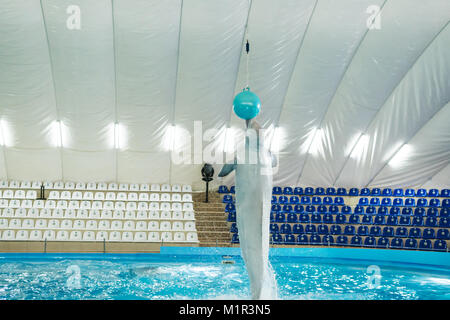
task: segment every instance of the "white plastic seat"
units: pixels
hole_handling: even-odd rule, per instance
[[[168,184],[162,184],[161,187],[161,192],[171,192],[171,186]]]
[[[142,210],[138,210],[140,211],[137,211],[136,218],[139,219],[147,219],[148,215],[147,216],[147,211]]]
[[[45,230],[43,234],[43,237],[44,241],[46,239],[47,241],[51,240],[55,240],[56,236],[56,234],[54,230]]]
[[[82,182],[78,182],[77,184],[76,182],[75,189],[78,190],[85,190],[86,188],[86,184]]]
[[[160,200],[160,195],[156,193],[151,193],[149,199],[150,201],[155,202],[159,202]]]
[[[136,217],[136,215],[134,211],[126,211],[125,214],[125,219],[135,219]]]
[[[68,209],[78,209],[80,208],[80,204],[79,201],[75,200],[71,200],[70,202],[69,200]]]
[[[99,210],[103,209],[107,209],[108,208],[104,208],[103,203],[102,201],[93,201],[92,204],[91,208],[94,209]]]
[[[172,215],[170,211],[161,211],[160,214],[160,219],[172,219]]]
[[[111,201],[117,200],[116,199],[116,194],[113,192],[107,192],[106,194],[106,198],[104,199]]]
[[[141,191],[145,192],[150,191],[150,187],[149,184],[146,184],[144,183],[140,185],[140,191]]]
[[[118,184],[116,183],[109,183],[108,186],[108,190],[110,190],[114,191],[118,190]]]
[[[126,205],[126,210],[129,211],[133,211],[137,210],[137,206],[136,202],[127,202]]]
[[[45,200],[35,200],[33,203],[33,208],[39,208],[37,209],[44,208],[45,204]]]
[[[43,229],[47,228],[47,220],[45,219],[37,219],[35,222],[35,228],[38,229]]]
[[[33,204],[32,200],[28,199],[24,200],[21,203],[21,207],[24,208],[32,208]]]
[[[71,190],[75,189],[75,183],[73,182],[68,181],[70,182],[66,182],[64,186],[64,189]]]
[[[172,233],[170,232],[164,231],[166,232],[161,232],[161,240],[165,242],[169,242],[172,241]]]
[[[102,210],[101,214],[101,218],[104,219],[112,219],[112,211],[110,210]]]
[[[171,199],[172,202],[181,202],[182,199],[181,194],[177,193],[173,193]]]
[[[187,193],[185,194],[183,194],[182,198],[182,202],[193,202],[192,197],[192,195]]]
[[[124,192],[118,192],[116,196],[116,200],[121,201],[127,201],[127,194]]]
[[[117,231],[114,231],[109,234],[109,241],[120,241],[122,238],[121,232]]]
[[[43,208],[45,209],[41,209],[39,215],[40,218],[51,218],[52,214],[52,209],[51,209]]]
[[[48,228],[53,229],[59,229],[60,225],[60,224],[59,220],[55,219],[50,219],[48,222]]]
[[[83,234],[83,241],[95,241],[95,232],[91,231],[85,231]]]
[[[81,241],[82,239],[82,232],[77,230],[73,231],[70,232],[70,238],[69,236],[70,241]]]
[[[147,236],[146,232],[142,232],[143,231],[139,232],[135,232],[134,237],[134,241],[137,242],[146,242],[147,240]]]
[[[0,208],[7,208],[9,204],[9,201],[5,199],[0,199]]]
[[[53,182],[49,181],[46,181],[42,184],[44,184],[44,188],[47,189],[52,189],[53,187]]]
[[[42,239],[42,231],[40,230],[32,230],[30,233],[29,238],[30,240],[37,241],[41,241]]]
[[[183,205],[182,210],[185,211],[194,211],[193,204],[191,203],[183,203]]]
[[[113,215],[113,219],[123,219],[124,215],[123,211],[121,210],[114,210]]]
[[[182,232],[175,232],[173,236],[173,240],[176,242],[184,242],[185,240],[185,234]]]
[[[100,231],[96,233],[96,241],[101,241],[106,240],[104,241],[108,240],[108,233],[105,231]]]
[[[157,211],[151,210],[150,212],[149,210],[148,218],[151,219],[159,219],[160,217],[159,211]]]
[[[171,191],[173,192],[177,192],[177,193],[181,192],[181,185],[175,184],[173,186],[172,184]]]
[[[186,235],[186,241],[191,242],[198,242],[198,237],[196,232],[188,232]]]
[[[15,210],[15,216],[18,217],[26,217],[27,215],[27,209],[23,208],[19,208]]]
[[[85,229],[85,221],[80,219],[78,219],[73,222],[73,228],[76,229]]]
[[[110,210],[114,210],[114,203],[111,201],[105,201],[103,204],[103,209]]]
[[[68,209],[70,210],[65,210],[65,212],[64,217],[67,218],[72,219],[76,218],[77,214],[77,211],[72,209]]]
[[[162,221],[160,224],[160,230],[165,231],[170,231],[172,227],[170,222],[168,221]]]
[[[151,231],[158,231],[159,229],[159,223],[160,222],[156,221],[153,220],[148,222],[148,230]]]
[[[183,185],[182,188],[182,192],[185,193],[190,193],[192,192],[192,188],[191,185]]]
[[[9,224],[9,228],[12,229],[20,229],[21,227],[21,223],[23,222],[19,219],[13,218],[14,219],[10,219]]]
[[[13,208],[8,208],[10,207],[3,209],[2,216],[5,217],[14,217],[14,215],[15,213]]]
[[[0,182],[0,188],[5,189],[3,188],[8,188],[8,181],[2,180]]]
[[[47,200],[46,202],[45,200],[45,205],[44,207],[48,209],[52,209],[56,208],[56,201],[54,200]]]
[[[148,210],[148,203],[146,202],[139,202],[137,208],[137,210]]]
[[[87,200],[83,200],[79,205],[80,210],[81,209],[87,209],[87,210],[91,209],[91,202]],[[75,209],[79,209],[75,207],[74,207],[72,208]],[[69,207],[70,208],[71,208],[70,204]]]
[[[114,206],[114,209],[119,210],[124,210],[126,209],[125,202],[119,201],[117,201]]]
[[[94,198],[95,200],[99,200],[101,201],[105,200],[105,193],[103,192],[96,192]]]
[[[129,242],[130,242],[134,240],[133,233],[128,231],[126,231],[122,233],[122,241]]]
[[[129,194],[128,192],[128,201],[138,201],[138,194],[134,192],[130,192]]]
[[[25,198],[28,199],[33,200],[37,198],[37,194],[36,190],[28,190],[26,193]]]
[[[25,191],[21,190],[16,190],[14,193],[14,198],[17,199],[24,199],[26,198],[26,194]]]
[[[34,220],[32,219],[24,219],[22,223],[22,228],[25,229],[33,229],[34,227]]]
[[[111,224],[111,229],[114,230],[122,230],[122,221],[118,220],[113,220]]]
[[[72,200],[82,200],[83,198],[83,193],[80,191],[74,191],[72,194]]]
[[[39,215],[39,209],[35,208],[31,208],[29,209],[28,209],[27,213],[27,217],[32,218],[37,218]]]
[[[87,190],[97,190],[97,184],[94,182],[89,182],[88,184],[87,182],[86,189]]]
[[[6,199],[13,199],[14,197],[14,192],[11,190],[7,190],[3,191],[3,198]]]
[[[138,201],[149,201],[149,194],[147,193],[140,193],[138,197]]]
[[[153,191],[157,192],[161,191],[160,185],[158,184],[151,184],[150,191],[152,191],[153,193]]]
[[[72,229],[73,227],[73,225],[72,220],[67,219],[63,219],[65,220],[62,220],[61,225],[61,229]]]
[[[183,212],[179,211],[173,211],[172,214],[172,219],[177,220],[183,220]]]
[[[171,201],[171,199],[170,194],[166,193],[162,193],[164,194],[161,194],[160,199],[160,201],[164,201],[167,202]]]
[[[89,213],[89,218],[92,219],[100,219],[102,215],[100,210],[90,210]]]
[[[32,185],[31,181],[22,181],[20,184],[20,188],[23,189],[29,189],[33,186]]]
[[[21,204],[20,200],[14,199],[13,199],[9,201],[9,207],[12,208],[19,208]]]
[[[167,202],[164,202],[160,203],[160,210],[163,211],[170,211],[171,209],[171,204]]]
[[[135,225],[134,221],[127,220],[129,221],[125,221],[125,223],[123,225],[123,229],[126,230],[133,230],[135,229]]]
[[[110,228],[110,222],[107,220],[101,220],[98,225],[98,229],[101,230],[109,230]]]
[[[68,241],[69,239],[69,235],[68,231],[65,230],[61,230],[57,232],[56,236],[56,240],[59,241]]]
[[[76,217],[78,219],[87,219],[89,216],[89,211],[85,209],[80,209],[75,212],[77,212]]]
[[[2,236],[2,240],[14,240],[15,238],[15,232],[12,230],[5,230],[4,232],[3,230]]]
[[[0,229],[7,229],[9,224],[9,223],[8,219],[3,218],[1,219],[0,220]]]
[[[148,241],[153,242],[159,242],[160,240],[159,232],[156,232],[152,231],[154,232],[149,232],[148,235]]]
[[[129,187],[129,191],[139,191],[139,184],[130,184]]]
[[[101,182],[97,184],[97,189],[95,190],[104,191],[108,190],[108,185],[106,183],[102,182]]]
[[[54,209],[52,212],[52,217],[56,219],[60,219],[64,217],[64,210],[62,209]]]
[[[64,189],[64,183],[62,181],[58,181],[53,184],[53,188],[56,189],[60,190]]]
[[[40,189],[40,188],[42,184],[42,182],[40,181],[33,181],[31,185],[31,189]]]
[[[88,220],[86,223],[86,229],[92,230],[96,230],[98,228],[97,221],[95,220]]]
[[[171,208],[171,210],[176,211],[182,211],[182,206],[180,202],[173,202]]]
[[[184,229],[183,223],[179,221],[174,221],[172,224],[172,230],[175,231],[183,231]]]
[[[9,186],[9,188],[17,189],[20,188],[20,182],[13,180],[14,181],[10,181]]]
[[[184,230],[187,231],[196,231],[195,223],[191,221],[189,221],[184,223]]]
[[[135,230],[147,230],[147,223],[144,221],[138,221],[136,224],[135,228],[137,229]]]
[[[71,198],[71,192],[67,191],[62,191],[60,194],[60,199],[63,200],[70,200]]]
[[[120,183],[122,184],[119,184],[119,190],[122,191],[128,191],[129,189],[129,188],[128,184],[124,183]]]
[[[57,200],[56,207],[57,208],[64,209],[68,209],[68,202],[65,200],[59,200],[58,202]]]
[[[93,192],[89,191],[87,191],[83,193],[83,200],[93,200],[94,198],[94,196]]]

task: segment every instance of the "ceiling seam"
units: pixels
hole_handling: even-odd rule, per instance
[[[118,130],[118,118],[117,95],[118,97],[117,90],[117,78],[116,45],[116,33],[115,28],[114,5],[114,0],[111,0],[111,7],[112,29],[112,33],[113,57],[114,79],[114,94],[115,92],[114,101],[114,122],[113,126],[114,140],[114,144],[113,146],[115,150],[114,158],[115,164],[115,180],[118,181],[118,176],[119,172],[118,165],[118,156],[120,144],[120,139],[118,144],[116,146],[116,136],[119,133],[115,131]]]
[[[446,164],[442,168],[432,175],[418,187],[421,188],[427,183],[427,182],[432,181],[434,177],[435,177],[449,166],[450,162],[450,159],[449,159]]]
[[[401,84],[423,55],[431,45],[442,32],[448,26],[450,21],[448,21],[431,40],[425,47],[419,55],[414,61],[399,81],[393,88],[391,92],[383,102],[373,116],[371,120],[364,130],[361,135],[365,134],[375,120],[376,120],[377,116]],[[353,151],[359,141],[359,137],[353,146],[350,152],[347,156],[345,161],[339,172],[339,173],[334,181],[333,186],[335,185],[343,171]]]
[[[325,119],[331,105],[344,79],[346,74],[350,67],[361,46],[370,30],[371,29],[367,28],[360,40],[344,70],[335,90],[321,119],[317,128],[319,130],[322,125],[324,119]],[[304,161],[301,169],[297,179],[296,185],[298,185],[304,169],[309,158],[309,154],[311,146],[315,139],[317,133],[316,129],[310,143],[306,152],[305,161]],[[384,8],[384,7],[388,0],[385,0],[381,6],[377,14],[373,19],[374,20],[380,15]]]
[[[60,125],[58,129],[60,137],[60,142],[61,140],[60,146],[56,147],[59,149],[60,156],[61,174],[61,180],[64,181],[64,171],[63,158],[63,154],[62,147],[63,149],[62,129],[60,119],[60,113],[59,111],[56,90],[56,84],[53,65],[53,61],[50,46],[45,16],[42,1],[44,0],[40,0],[40,5],[44,29],[48,52],[49,58],[49,63],[52,79],[55,103],[55,110],[57,119],[55,120],[59,121],[59,125]]]

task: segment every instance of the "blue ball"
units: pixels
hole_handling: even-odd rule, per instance
[[[242,92],[236,95],[233,102],[233,109],[237,116],[245,120],[249,120],[257,116],[260,110],[261,106],[260,100],[258,96],[252,92],[251,92],[249,88],[245,88]]]

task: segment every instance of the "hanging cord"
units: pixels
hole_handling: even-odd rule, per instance
[[[248,90],[249,86],[249,57],[250,45],[248,40],[247,38],[246,45],[246,54],[247,52],[246,61],[246,87]],[[248,38],[248,33],[247,36]]]

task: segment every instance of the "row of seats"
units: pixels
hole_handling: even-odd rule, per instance
[[[449,216],[450,212],[450,208],[446,207],[442,208],[430,207],[426,209],[422,207],[410,208],[412,207],[376,207],[370,206],[366,207],[362,206],[357,206],[353,209],[349,206],[342,206],[332,205],[328,206],[322,205],[317,206],[311,205],[304,206],[302,205],[297,205],[293,207],[290,205],[272,205],[271,210],[272,213],[315,213],[315,212],[336,214],[340,213],[345,214],[362,214],[395,215],[405,215],[428,216]],[[235,208],[231,207],[226,207],[225,212],[235,212]]]
[[[424,207],[441,207],[440,199],[432,198],[428,203],[428,199],[422,198],[417,199],[417,204],[414,198],[408,198],[403,202],[402,198],[393,198],[393,202],[391,198],[383,198],[381,199],[376,197],[370,198],[370,202],[368,197],[363,197],[359,199],[358,205],[363,206],[404,206],[409,207],[413,206]],[[442,207],[450,207],[450,199],[443,199],[442,203]]]
[[[296,238],[293,234],[283,236],[279,234],[275,234],[271,239],[271,243],[276,244],[299,245],[314,245],[337,246],[351,246],[356,247],[379,248],[404,249],[417,249],[424,250],[447,251],[447,244],[445,240],[438,239],[433,242],[428,239],[423,239],[418,242],[416,239],[406,238],[404,242],[402,238],[394,238],[391,240],[385,237],[379,237],[377,242],[376,237],[369,236],[364,239],[360,236],[354,236],[349,240],[347,236],[340,235],[335,238],[331,235],[326,235],[322,237],[317,234],[308,235],[304,234],[298,235]],[[239,243],[239,238],[237,234],[234,234],[232,238],[232,243]]]
[[[374,196],[415,197],[450,197],[450,189],[443,189],[440,191],[437,189],[429,189],[428,191],[425,189],[396,189],[386,188],[382,190],[379,188],[368,189],[370,188],[364,188],[360,190],[357,188],[350,188],[348,192],[346,188],[335,188],[331,187],[324,189],[326,188],[319,187],[315,188],[309,187],[304,188],[300,187],[291,188],[293,187],[273,187],[273,195],[296,195],[300,196],[305,195],[324,195],[355,196]],[[233,186],[229,188],[224,185],[220,185],[217,192],[226,194],[231,193],[235,193],[235,187]]]
[[[62,229],[66,230],[70,229],[103,230],[125,230],[129,231],[136,230],[140,231],[144,230],[153,231],[196,231],[195,223],[192,221],[182,222],[184,221],[136,221],[128,220],[124,221],[120,220],[90,220],[78,219],[74,220],[66,219],[61,220],[57,219],[34,219],[26,218],[27,219],[14,218],[10,219],[0,218],[0,229],[25,229],[29,230],[38,229]]]
[[[77,241],[101,241],[124,242],[185,242],[194,243],[198,242],[197,234],[194,232],[183,233],[185,232],[171,232],[167,231],[163,232],[149,232],[139,231],[135,232],[127,231],[122,232],[118,231],[113,231],[109,232],[105,231],[86,231],[76,230],[72,231],[60,230],[32,230],[34,231],[21,230],[17,231],[13,230],[0,231],[0,239],[8,241]]]
[[[144,184],[112,183],[106,183],[102,182],[98,183],[92,182],[88,183],[78,182],[79,183],[71,182],[64,182],[60,181],[54,183],[49,181],[45,182],[37,181],[21,181],[23,182],[15,181],[4,181],[0,181],[0,189],[5,189],[9,188],[14,189],[40,189],[41,185],[44,185],[45,189],[66,190],[84,190],[115,191],[141,191],[146,192],[150,191],[159,192],[174,192],[191,193],[193,188],[189,185],[182,185],[176,184],[172,185],[168,184]]]
[[[44,208],[53,209],[57,208],[62,209],[84,209],[127,210],[131,211],[140,210],[151,210],[174,211],[193,211],[193,202],[188,202],[181,203],[179,202],[141,202],[109,201],[69,200],[71,201],[63,200],[20,200],[16,199],[10,200],[4,199],[0,199],[0,208]]]
[[[151,211],[141,210],[137,211],[109,210],[104,210],[66,209],[41,209],[33,208],[29,209],[21,208],[16,209],[10,208],[6,208],[4,209],[0,209],[0,217],[5,218],[52,218],[59,219],[63,218],[68,219],[111,219],[144,220],[148,219],[155,220],[195,220],[194,211]]]

